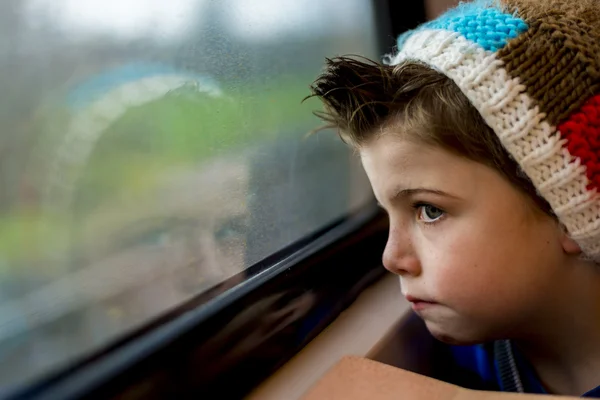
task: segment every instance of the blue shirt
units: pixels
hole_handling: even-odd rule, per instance
[[[473,374],[478,377],[481,381],[477,383],[476,388],[482,388],[501,391],[502,387],[497,364],[494,359],[493,346],[485,345],[477,345],[473,346],[450,346],[452,361],[460,368]],[[513,347],[513,353],[515,361],[523,386],[525,392],[535,394],[548,394],[532,367],[521,353],[517,349]],[[600,398],[600,386],[585,393],[582,397],[591,398]]]

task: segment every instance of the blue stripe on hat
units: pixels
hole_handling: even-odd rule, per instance
[[[424,24],[415,30],[407,32],[398,38],[398,49],[401,49],[404,43],[414,32],[426,29],[441,29],[455,32],[476,43],[488,51],[496,52],[505,46],[509,40],[513,39],[528,29],[527,23],[514,15],[502,12],[494,1],[486,0],[473,1],[475,2],[464,3],[444,14],[440,17],[430,22]]]

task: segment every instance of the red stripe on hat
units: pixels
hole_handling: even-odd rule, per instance
[[[587,187],[588,190],[596,189],[600,192],[600,95],[596,95],[590,99],[582,106],[580,110],[572,114],[568,120],[558,126],[560,132],[562,137],[567,140],[567,147],[571,155],[577,157],[581,160],[581,164],[586,166],[586,175],[590,182]]]

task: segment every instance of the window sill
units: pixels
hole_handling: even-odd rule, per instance
[[[398,366],[401,363],[386,356],[391,348],[397,349],[398,326],[411,315],[409,303],[401,297],[398,277],[388,274],[363,292],[351,306],[300,352],[252,392],[247,398],[252,400],[289,399],[298,399],[344,356],[351,355],[370,358]]]

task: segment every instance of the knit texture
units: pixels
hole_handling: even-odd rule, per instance
[[[455,82],[498,136],[503,145],[530,179],[540,195],[546,199],[559,219],[589,258],[600,262],[600,130],[600,9],[594,0],[579,0],[569,3],[563,0],[481,0],[462,4],[439,18],[401,36],[398,41],[398,52],[387,57],[386,63],[396,65],[408,60],[419,61],[444,74]]]

